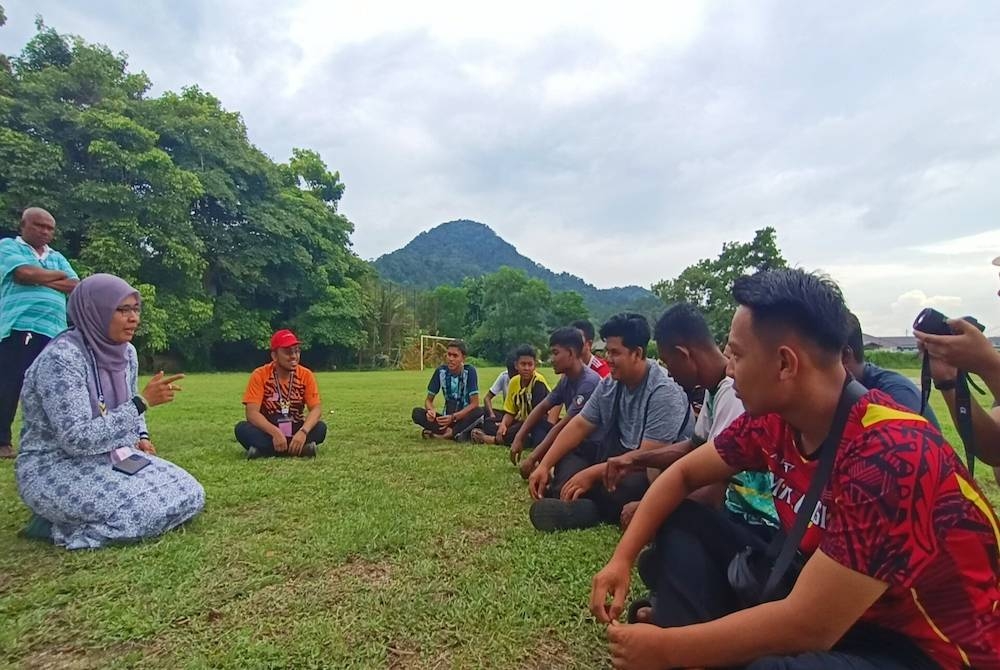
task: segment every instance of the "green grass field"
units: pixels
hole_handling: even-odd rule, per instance
[[[11,461],[0,463],[0,547],[0,665],[13,667],[450,668],[593,668],[607,665],[601,630],[586,613],[590,579],[612,552],[618,533],[611,527],[552,535],[537,534],[527,521],[528,495],[502,448],[421,440],[408,415],[421,402],[427,374],[419,372],[319,373],[330,434],[318,460],[244,460],[231,426],[242,417],[243,374],[206,374],[189,377],[176,403],[152,409],[148,422],[160,455],[188,469],[207,489],[206,511],[188,526],[149,543],[90,552],[69,552],[15,537],[30,515],[17,496]],[[984,485],[996,505],[1000,492],[991,479]],[[498,369],[480,370],[482,386],[491,382]],[[938,399],[934,408],[944,420],[947,412]]]

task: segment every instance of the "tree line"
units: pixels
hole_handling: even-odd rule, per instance
[[[292,327],[310,349],[314,365],[382,365],[396,362],[418,333],[464,336],[479,357],[500,362],[510,346],[523,342],[544,346],[548,330],[589,316],[579,292],[552,292],[545,283],[511,268],[418,293],[380,280],[374,269],[351,249],[352,223],[337,210],[346,185],[315,151],[295,147],[285,162],[276,162],[252,145],[240,113],[225,110],[218,98],[195,86],[153,97],[146,73],[129,71],[126,55],[49,28],[39,18],[36,33],[18,55],[0,58],[0,207],[9,223],[4,234],[15,234],[17,217],[26,206],[43,206],[57,218],[57,245],[82,276],[98,271],[116,273],[140,289],[144,299],[143,328],[135,343],[146,363],[164,354],[190,369],[244,368],[257,359],[276,328]],[[722,262],[704,260],[652,288],[662,300],[690,299],[706,308],[714,326],[722,327],[731,274],[748,265],[756,269],[782,263],[771,228],[763,230],[750,245],[726,245]]]

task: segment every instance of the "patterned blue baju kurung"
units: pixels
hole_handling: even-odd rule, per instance
[[[152,463],[132,476],[113,470],[110,452],[123,446],[135,452],[140,432],[146,432],[145,420],[131,400],[94,418],[88,382],[95,372],[85,352],[69,340],[59,338],[48,346],[27,371],[21,396],[23,425],[16,465],[16,479],[20,495],[32,512],[52,522],[52,541],[69,549],[98,548],[112,542],[124,542],[157,536],[196,516],[204,507],[204,489],[186,470],[155,456],[143,454]],[[134,394],[137,390],[138,366],[135,349],[129,344],[127,381]]]

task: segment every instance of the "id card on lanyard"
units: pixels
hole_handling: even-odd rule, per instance
[[[292,419],[290,413],[291,408],[290,403],[290,398],[283,395],[279,378],[275,369],[274,378],[276,390],[275,393],[277,397],[281,414],[278,420],[277,425],[283,436],[287,438],[291,438],[293,434],[292,429]],[[288,388],[290,397],[293,387],[295,374],[293,370],[290,374]]]
[[[105,416],[107,412],[107,407],[99,374],[95,355],[92,350],[88,348],[92,365],[92,370],[94,377],[95,386],[98,396],[98,406],[101,416]]]

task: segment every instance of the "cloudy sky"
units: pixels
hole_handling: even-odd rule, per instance
[[[36,12],[51,26],[128,53],[132,67],[152,77],[155,93],[197,83],[243,114],[253,141],[273,158],[285,161],[293,146],[317,149],[348,186],[341,210],[355,223],[354,248],[365,258],[377,257],[438,223],[463,217],[485,222],[526,255],[556,270],[573,272],[598,286],[654,283],[702,257],[715,256],[726,240],[748,240],[761,226],[776,226],[781,248],[791,263],[828,272],[839,281],[868,333],[902,335],[921,306],[934,305],[951,314],[974,313],[1000,335],[1000,279],[989,261],[1000,252],[1000,2],[675,2],[367,2],[223,0],[94,0],[84,3],[21,0],[6,3],[9,24],[0,31],[0,51],[16,53],[33,32]]]

